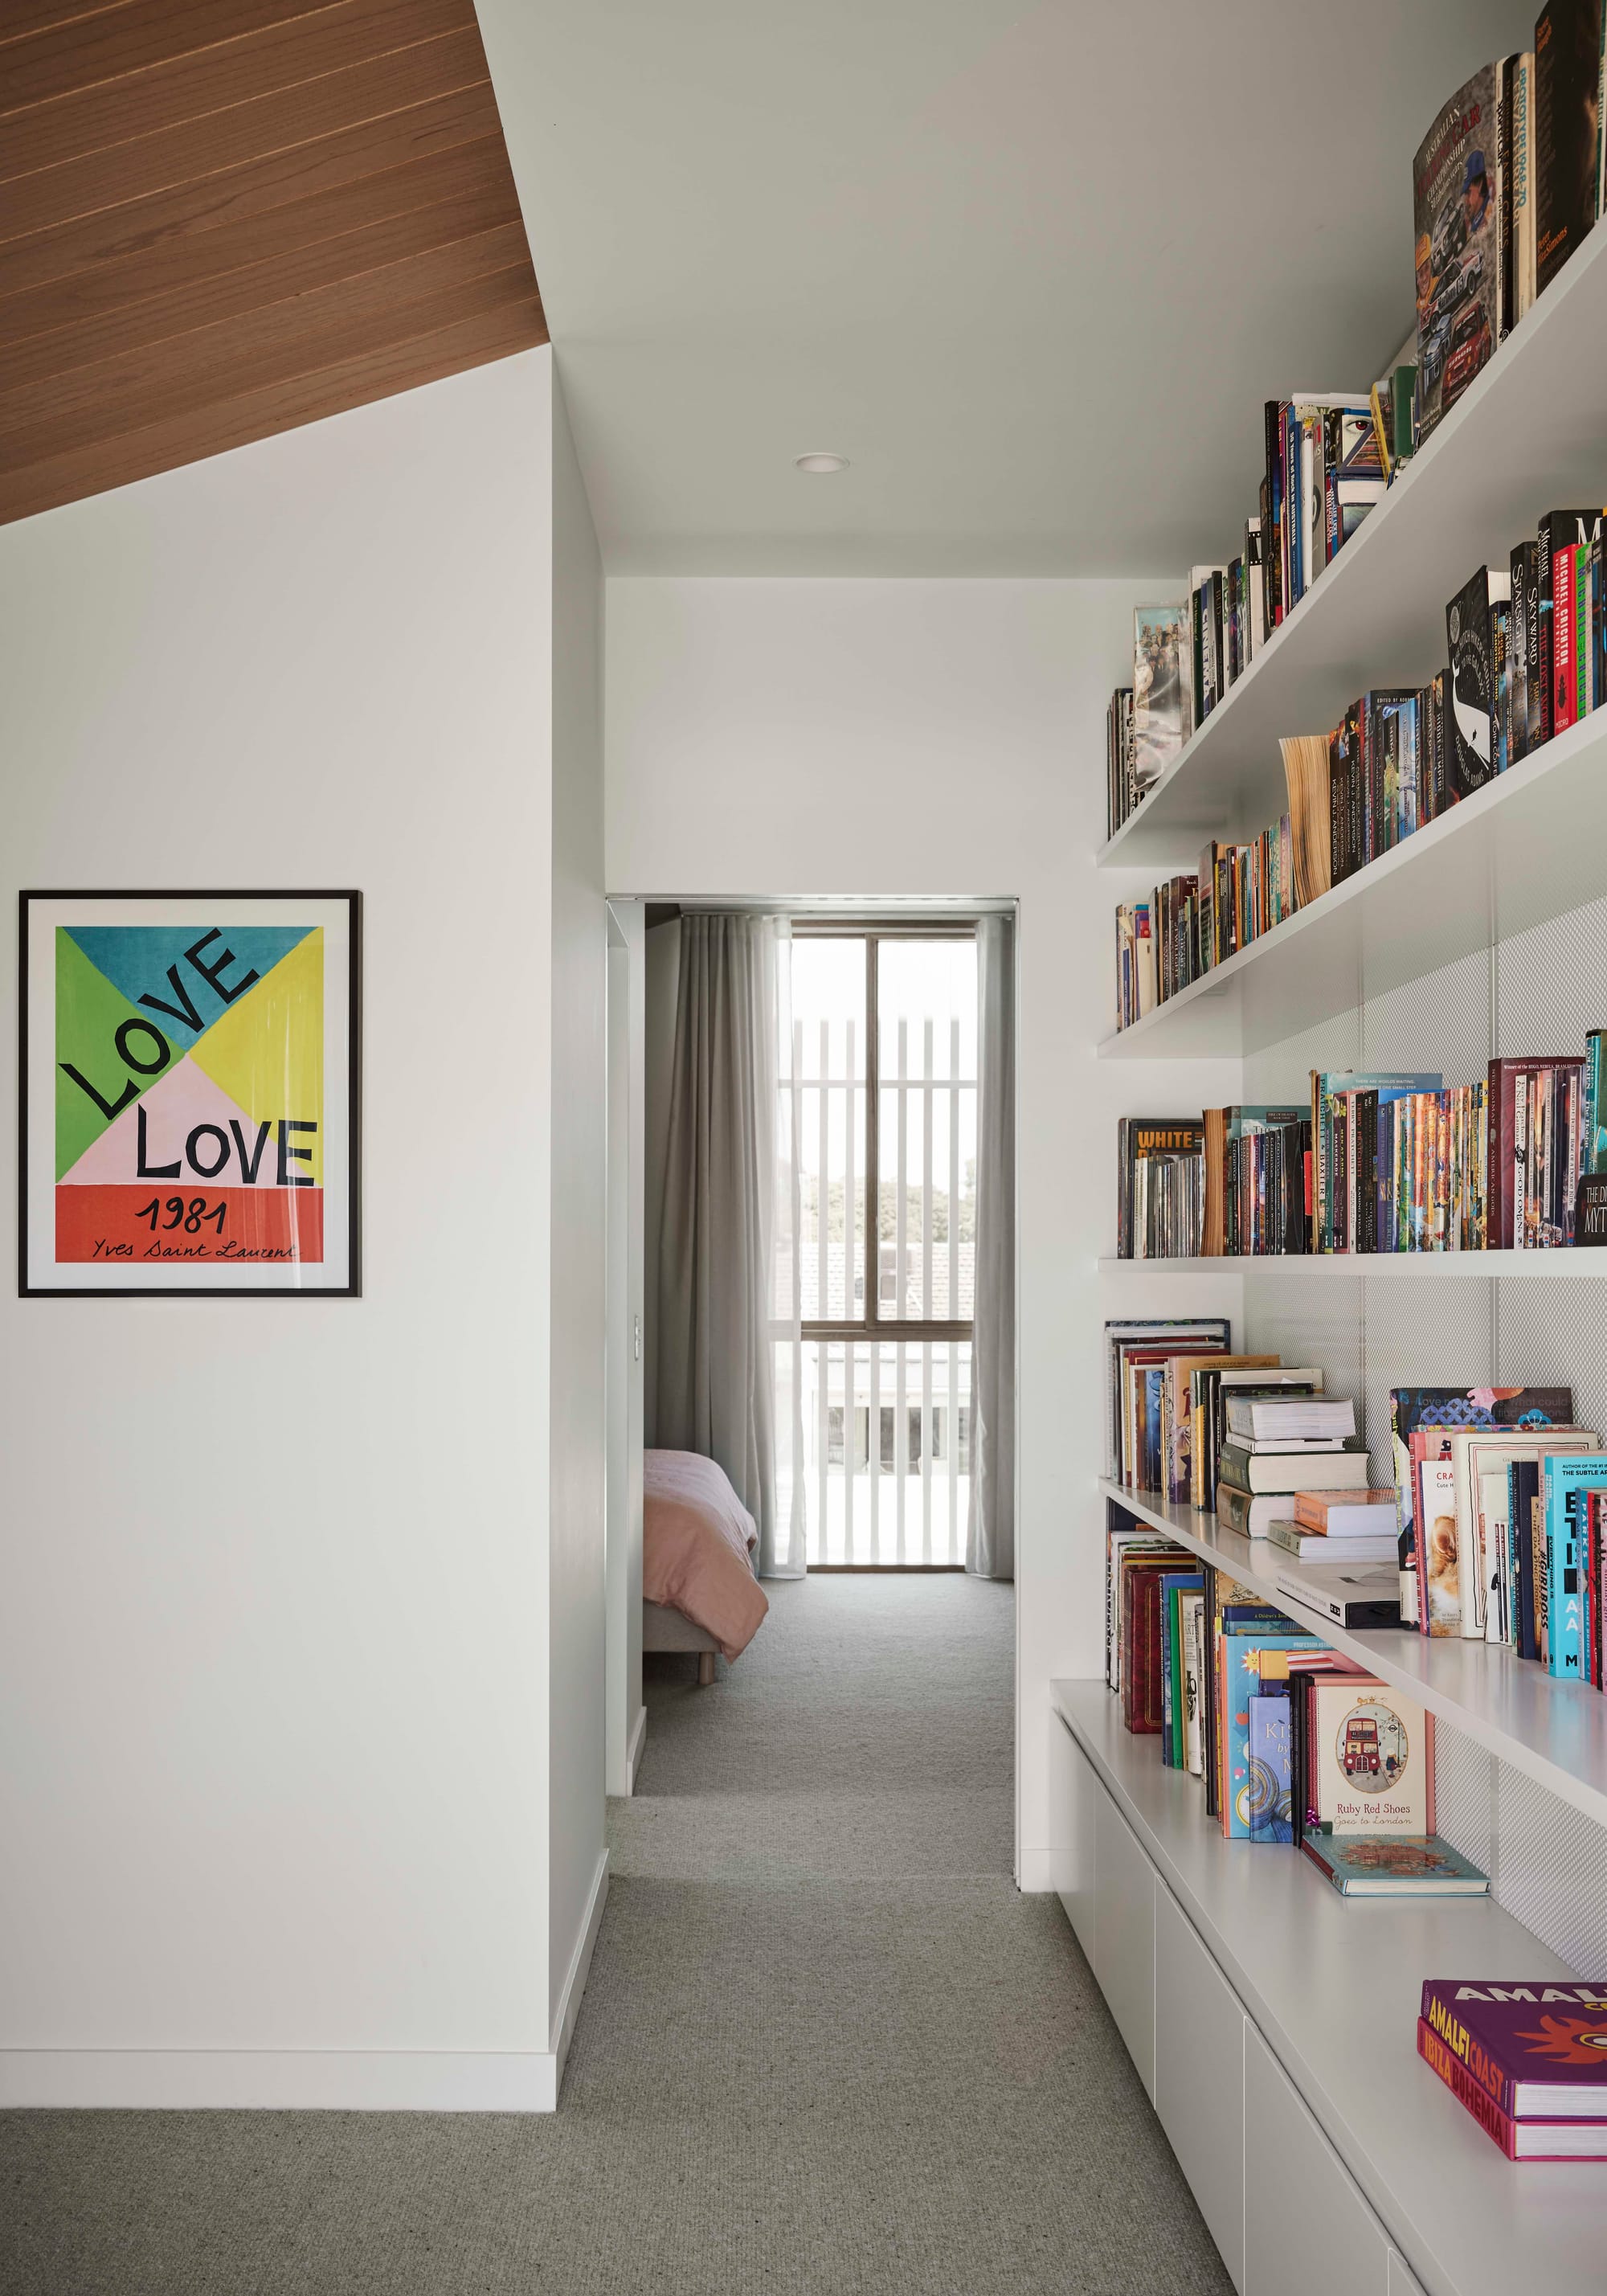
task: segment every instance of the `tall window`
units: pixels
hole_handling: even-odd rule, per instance
[[[783,1082],[783,1139],[791,1135],[799,1177],[803,1455],[810,1563],[961,1564],[969,1499],[976,1146],[977,975],[974,930],[797,923],[791,969],[792,1074]]]

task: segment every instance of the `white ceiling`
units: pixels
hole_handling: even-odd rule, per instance
[[[965,0],[477,0],[537,274],[607,564],[612,572],[1156,575],[1231,555],[1261,470],[1261,401],[1288,390],[1366,388],[1410,330],[1413,291],[1412,154],[1439,106],[1481,62],[1532,38],[1533,0],[1144,0],[1013,7]],[[803,477],[793,457],[823,447],[851,457],[846,474]]]

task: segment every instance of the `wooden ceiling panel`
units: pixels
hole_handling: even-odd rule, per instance
[[[547,334],[471,0],[6,0],[0,39],[0,520],[14,519],[545,341]]]

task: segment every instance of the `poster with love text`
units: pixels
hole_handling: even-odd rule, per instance
[[[21,1160],[20,1286],[22,1294],[355,1294],[358,1292],[358,1016],[360,896],[352,892],[204,893],[30,893],[21,896]]]

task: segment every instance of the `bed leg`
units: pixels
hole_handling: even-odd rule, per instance
[[[715,1653],[706,1651],[699,1653],[697,1679],[699,1687],[711,1686],[715,1680]]]

